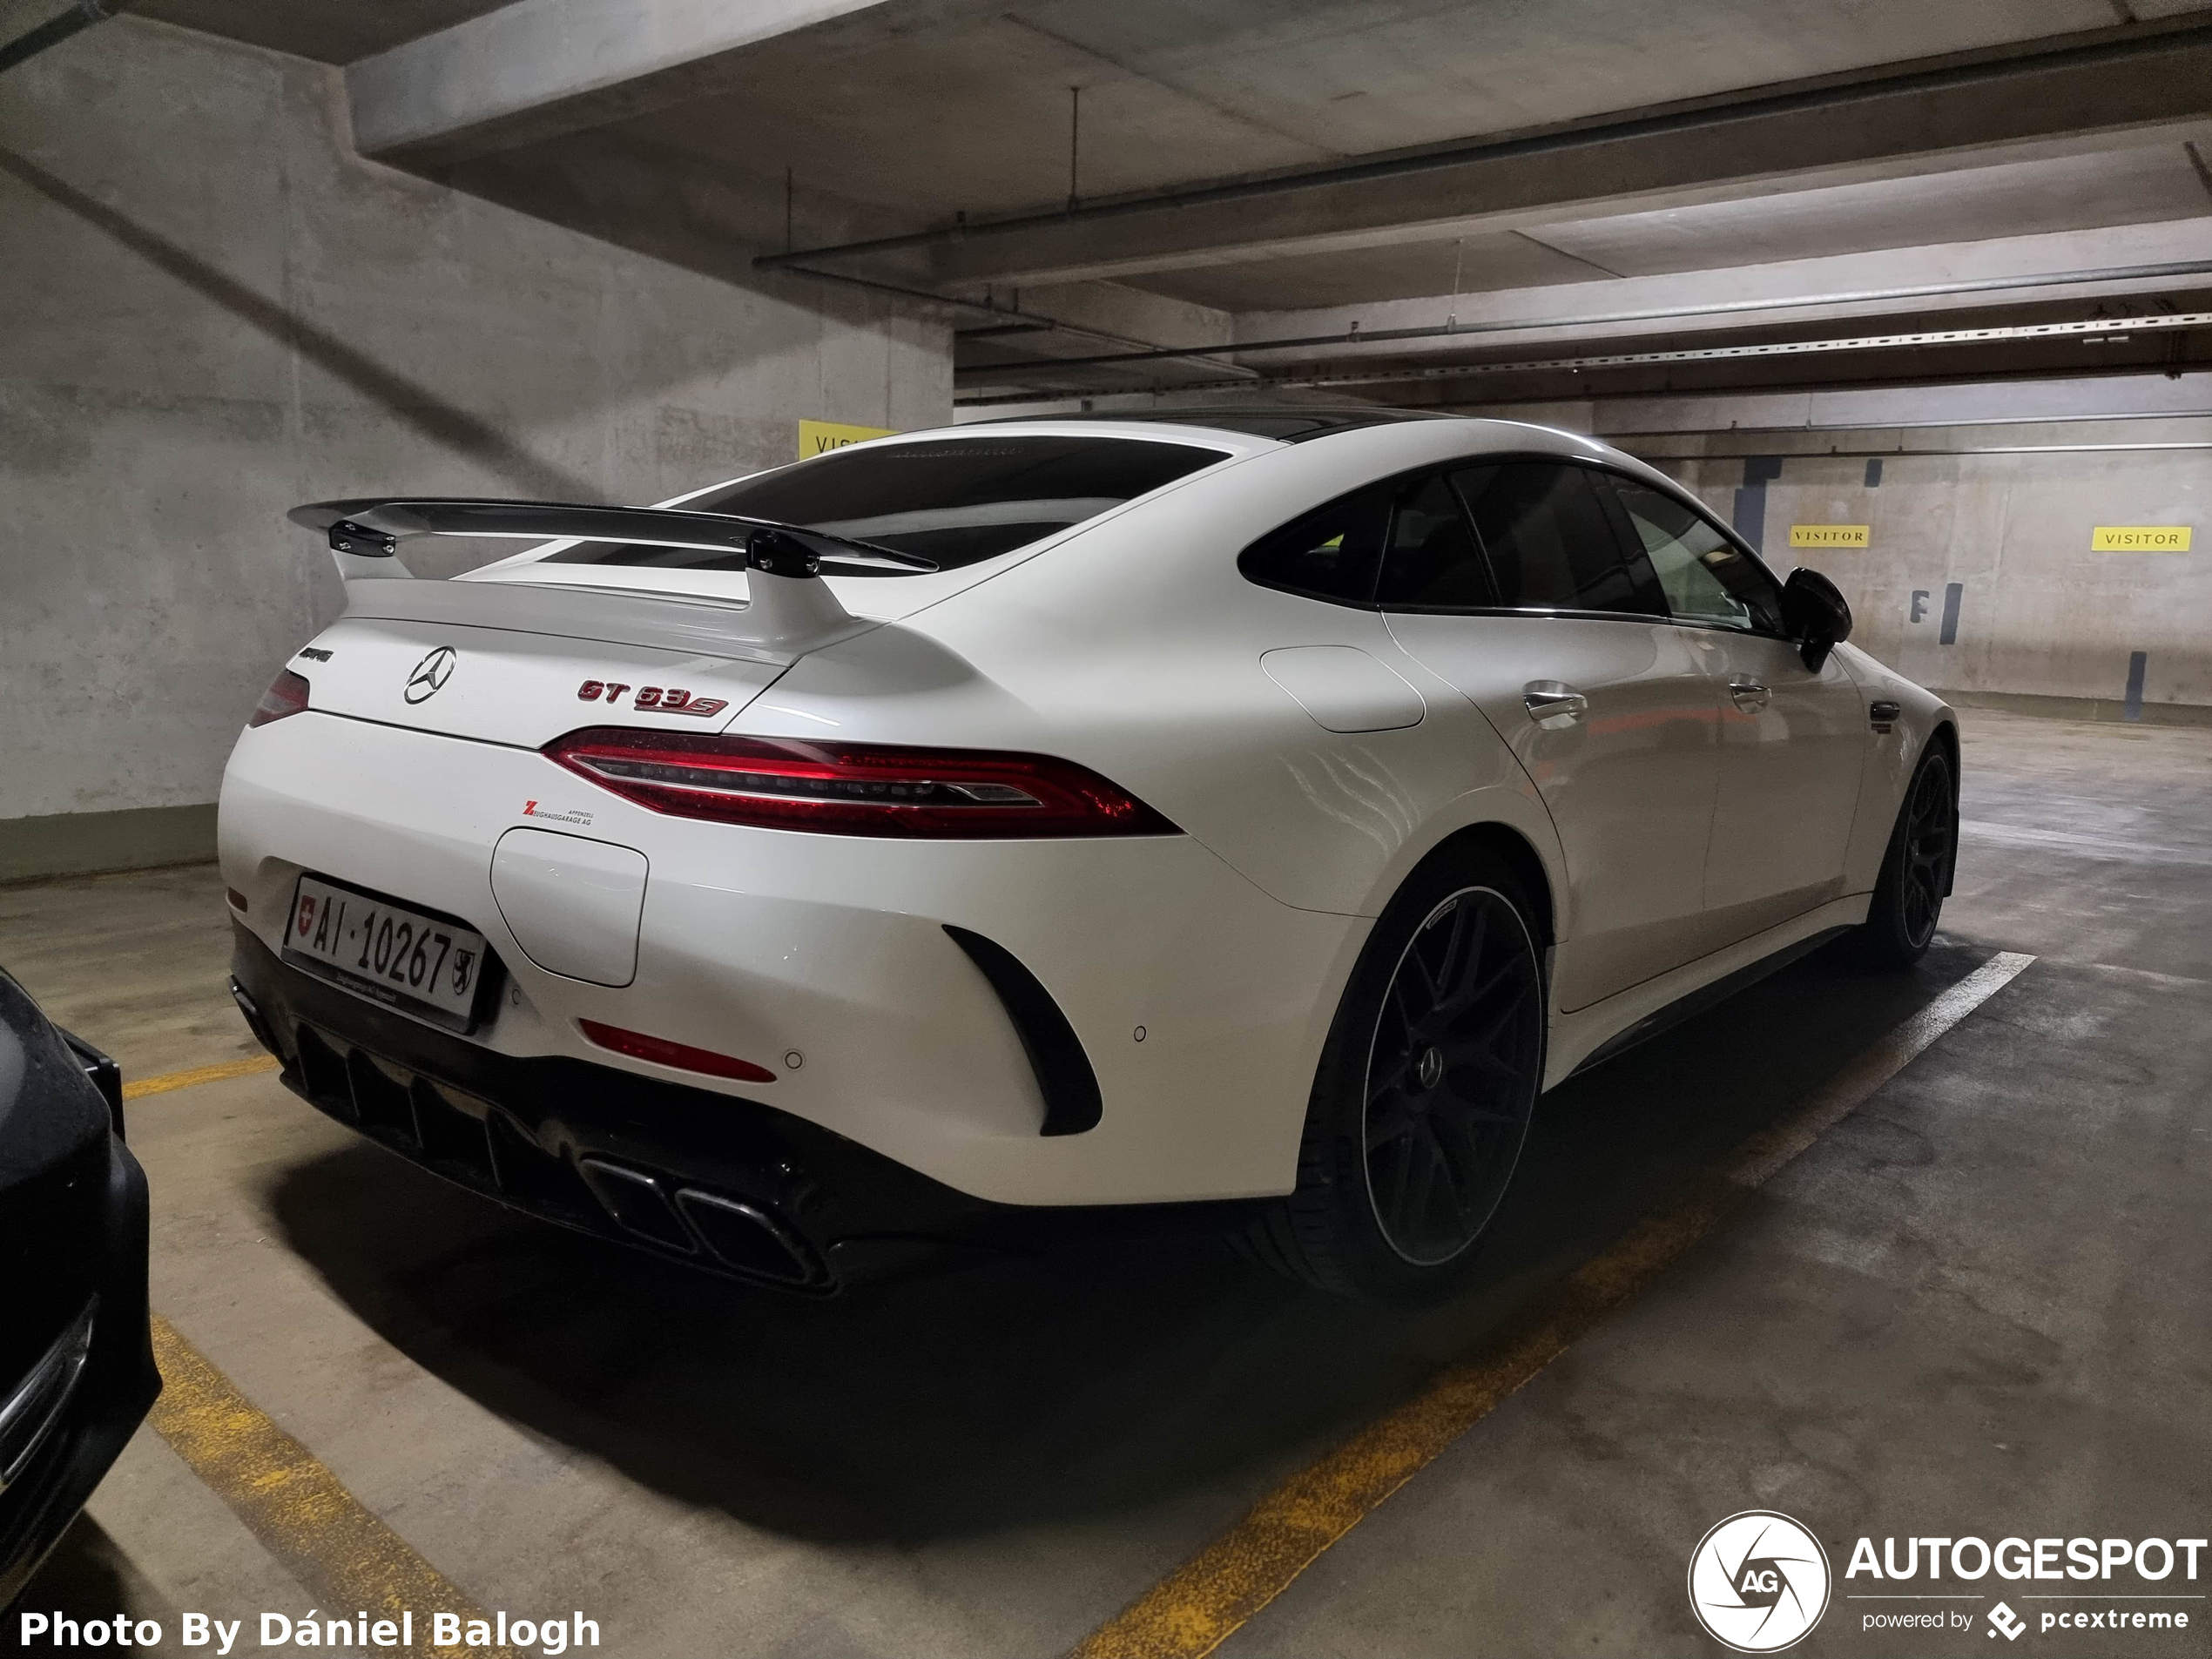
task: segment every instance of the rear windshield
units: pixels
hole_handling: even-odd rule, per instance
[[[1092,436],[1008,436],[855,448],[752,477],[683,503],[685,510],[729,513],[797,525],[921,556],[944,570],[969,565],[1042,539],[1221,460],[1229,452],[1184,443]],[[744,569],[742,553],[587,543],[550,556],[547,562],[724,570]]]

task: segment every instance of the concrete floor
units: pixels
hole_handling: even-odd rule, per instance
[[[1443,1311],[1387,1314],[1308,1295],[1211,1247],[1123,1242],[813,1305],[699,1278],[507,1214],[358,1141],[258,1076],[138,1102],[132,1136],[154,1184],[154,1305],[411,1545],[487,1608],[588,1611],[617,1655],[1036,1655],[1062,1652],[1226,1527],[1276,1480],[1403,1397],[1904,1018],[2000,948],[2040,958],[1675,1265],[1387,1501],[1226,1643],[1237,1655],[1708,1654],[1681,1588],[1690,1548],[1716,1520],[1748,1507],[1782,1508],[1820,1532],[1839,1572],[1857,1534],[2202,1536],[2212,1502],[2212,730],[2054,723],[1968,711],[1962,866],[1939,946],[1913,974],[1870,976],[1824,953],[1548,1097],[1479,1294]],[[0,890],[0,958],[63,1020],[146,1076],[251,1051],[221,986],[228,944],[213,873],[197,868]],[[312,1601],[163,1440],[143,1431],[24,1605],[155,1616],[305,1610]],[[1989,1652],[1979,1628],[1953,1638],[1866,1635],[1840,1599],[1800,1652]],[[2072,1654],[2212,1653],[2202,1603],[2187,1635],[2077,1637]]]

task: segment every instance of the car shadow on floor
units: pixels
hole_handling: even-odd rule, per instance
[[[18,1614],[37,1611],[84,1624],[113,1621],[118,1613],[127,1614],[133,1624],[147,1617],[174,1629],[174,1610],[147,1580],[133,1568],[127,1554],[90,1514],[79,1514],[56,1544],[52,1552],[13,1601],[0,1611],[0,1642],[19,1642]],[[142,1651],[167,1652],[169,1649],[152,1649],[134,1642]]]
[[[750,1289],[510,1214],[365,1143],[284,1171],[268,1197],[288,1244],[384,1339],[494,1413],[609,1463],[651,1488],[793,1537],[907,1543],[1109,1512],[1281,1469],[1402,1398],[1442,1363],[1467,1355],[1523,1305],[1980,962],[1989,951],[1942,941],[1912,974],[1868,974],[1827,949],[1544,1097],[1514,1190],[1492,1231],[1480,1286],[1447,1307],[1419,1311],[1373,1310],[1301,1290],[1203,1238],[1122,1240],[1005,1261],[822,1301]]]

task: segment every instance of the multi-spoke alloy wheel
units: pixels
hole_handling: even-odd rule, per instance
[[[1319,1287],[1380,1303],[1420,1304],[1450,1296],[1474,1270],[1479,1240],[1499,1208],[1518,1160],[1543,1076],[1548,1006],[1540,918],[1548,913],[1528,894],[1541,876],[1478,846],[1441,851],[1417,869],[1377,920],[1347,984],[1318,1069],[1301,1146],[1297,1190],[1258,1214],[1244,1241],[1258,1258]]]
[[[1933,937],[1952,858],[1952,809],[1947,765],[1923,766],[1915,779],[1905,820],[1900,894],[1905,935],[1914,946],[1924,946]]]
[[[1468,1248],[1495,1211],[1519,1154],[1534,1100],[1541,1043],[1541,1001],[1536,961],[1521,920],[1509,901],[1490,888],[1470,886],[1438,903],[1406,944],[1379,1010],[1366,1063],[1362,1140],[1367,1196],[1384,1239],[1404,1260],[1421,1266],[1446,1263]]]
[[[1921,758],[1908,785],[1857,946],[1862,959],[1882,967],[1908,967],[1920,960],[1934,938],[1956,852],[1956,784],[1949,755],[1940,743],[1932,743]]]

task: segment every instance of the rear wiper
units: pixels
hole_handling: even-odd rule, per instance
[[[401,498],[327,501],[294,508],[287,516],[293,523],[326,533],[333,552],[371,558],[393,556],[400,541],[427,536],[621,543],[750,556],[759,532],[797,538],[813,551],[821,575],[938,571],[937,563],[918,555],[792,523],[746,516],[670,509],[620,507],[483,498]],[[823,553],[817,543],[836,550]]]

